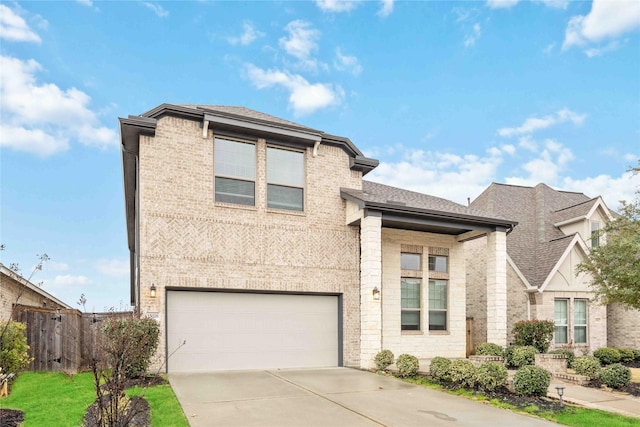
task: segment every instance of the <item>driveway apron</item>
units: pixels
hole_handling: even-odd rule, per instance
[[[389,377],[347,368],[327,368],[321,369],[254,371],[234,371],[207,373],[170,374],[170,382],[182,406],[191,426],[307,426],[475,426],[509,427],[558,426],[548,422],[408,383]]]

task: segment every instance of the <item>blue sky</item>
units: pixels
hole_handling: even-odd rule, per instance
[[[128,305],[128,264],[117,118],[140,114],[162,103],[194,103],[244,106],[351,139],[367,155],[382,162],[368,179],[449,198],[460,203],[475,197],[493,181],[530,186],[543,182],[555,188],[602,196],[613,210],[621,199],[631,199],[640,179],[624,171],[640,158],[640,1],[434,1],[412,2],[388,1],[246,2],[101,2],[84,0],[75,2],[0,2],[0,102],[0,151],[2,264],[19,263],[23,276],[29,276],[39,254],[46,252],[51,258],[32,280],[74,307],[81,293],[87,295],[87,311]]]

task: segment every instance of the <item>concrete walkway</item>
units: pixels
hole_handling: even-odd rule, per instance
[[[573,383],[552,379],[547,396],[558,399],[558,394],[555,388],[557,386],[565,387],[563,396],[563,400],[567,403],[571,403],[590,408],[602,410],[640,418],[640,398],[634,397],[624,393],[580,386]]]
[[[552,427],[558,424],[404,382],[394,378],[348,368],[327,368],[323,369],[257,371],[232,371],[213,373],[181,374],[169,374],[170,382],[191,426],[279,426],[283,427],[378,426],[483,427]]]

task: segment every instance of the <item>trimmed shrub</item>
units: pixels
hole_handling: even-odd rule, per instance
[[[510,346],[508,352],[505,352],[507,356],[507,361],[508,365],[512,367],[519,368],[526,365],[533,365],[535,362],[535,356],[538,352],[536,348],[532,346]]]
[[[601,365],[599,361],[596,357],[592,356],[582,356],[574,359],[573,368],[577,374],[586,376],[591,379],[597,379],[601,369]]]
[[[529,321],[520,321],[515,324],[513,329],[515,344],[519,346],[533,346],[541,353],[545,353],[549,348],[553,335],[555,326],[553,321],[545,320],[533,320]]]
[[[508,372],[506,368],[502,363],[491,361],[480,364],[476,371],[478,384],[484,389],[490,391],[494,390],[499,387],[503,386],[506,382],[508,378]]]
[[[500,346],[496,344],[492,343],[483,343],[478,345],[476,349],[476,355],[491,356],[496,356],[503,357],[504,353],[504,349]]]
[[[374,361],[378,370],[383,371],[387,369],[389,365],[394,364],[394,356],[392,351],[385,349],[376,354]]]
[[[30,347],[27,345],[26,330],[26,324],[18,322],[10,321],[8,322],[0,322],[0,354],[0,367],[3,373],[17,373],[25,369],[33,359],[29,356],[28,351]]]
[[[599,379],[603,383],[609,387],[614,388],[621,388],[629,384],[631,377],[631,370],[619,363],[615,363],[605,367],[600,371]]]
[[[625,363],[632,362],[635,358],[634,352],[632,349],[624,348],[623,348],[618,349],[618,350],[620,354],[620,362]]]
[[[515,392],[520,395],[531,396],[546,396],[551,380],[551,374],[544,369],[533,366],[522,366],[516,373],[513,380],[513,384]]]
[[[449,369],[449,374],[451,378],[451,381],[463,387],[474,388],[475,384],[477,380],[476,368],[474,364],[470,361],[466,359],[453,360]]]
[[[561,354],[566,356],[567,358],[567,367],[569,368],[573,368],[573,362],[575,358],[575,356],[574,352],[568,349],[557,349],[547,352],[550,354]]]
[[[417,374],[419,367],[419,362],[416,356],[406,354],[402,354],[397,357],[396,363],[396,367],[397,365],[399,375],[404,378],[414,376]]]
[[[635,361],[636,360],[640,360],[640,349],[635,349],[637,350],[633,350],[634,354]]]
[[[449,369],[452,363],[449,359],[442,357],[436,357],[431,360],[430,369],[430,373],[435,379],[443,382],[446,381],[451,381],[449,374]]]
[[[609,365],[614,363],[618,363],[620,360],[620,353],[617,349],[606,347],[600,348],[594,351],[593,355],[598,359],[603,366]]]

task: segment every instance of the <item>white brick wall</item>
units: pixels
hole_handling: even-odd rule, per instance
[[[374,367],[373,358],[381,349],[381,334],[382,324],[381,301],[373,299],[373,291],[376,287],[380,290],[382,286],[382,224],[381,217],[369,215],[363,218],[360,225],[361,243],[361,268],[360,291],[361,334],[360,357],[360,367],[366,369]]]
[[[493,232],[488,234],[487,239],[487,272],[487,342],[494,343],[505,347],[507,343],[507,283],[506,260],[506,232]]]

